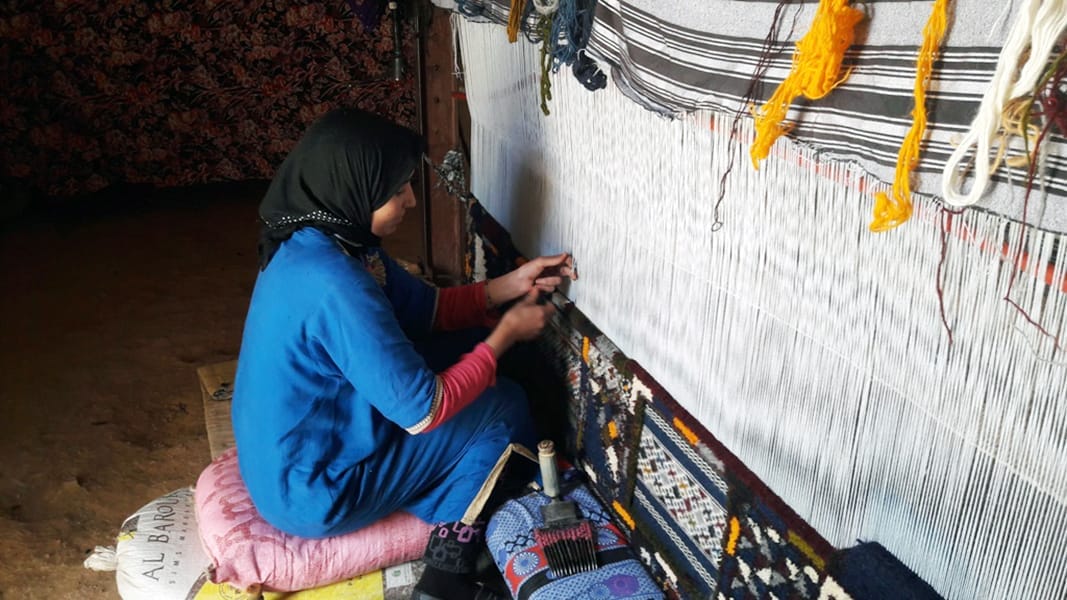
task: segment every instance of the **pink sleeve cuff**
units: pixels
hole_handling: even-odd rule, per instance
[[[497,364],[494,353],[488,344],[481,342],[469,353],[462,356],[459,361],[437,376],[437,390],[431,411],[430,420],[426,426],[410,433],[420,433],[432,430],[458,413],[476,399],[485,389],[494,384]]]

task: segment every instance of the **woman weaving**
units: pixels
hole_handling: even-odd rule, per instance
[[[261,205],[260,269],[247,315],[234,389],[232,416],[241,473],[252,499],[263,518],[282,531],[301,537],[327,537],[357,530],[401,509],[431,523],[458,521],[508,443],[519,442],[533,448],[536,438],[523,391],[514,383],[495,379],[496,361],[512,344],[538,336],[552,309],[535,301],[538,293],[550,291],[573,272],[567,254],[534,259],[509,274],[488,282],[439,290],[409,274],[380,248],[380,238],[393,233],[416,200],[409,180],[422,157],[424,142],[415,132],[356,109],[331,111],[312,126],[280,167]],[[492,326],[487,337],[458,351],[433,333]],[[519,300],[498,319],[489,311],[511,300]]]

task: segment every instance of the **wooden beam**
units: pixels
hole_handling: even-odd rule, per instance
[[[429,157],[436,164],[442,160],[446,152],[459,146],[456,105],[454,99],[457,83],[453,73],[452,34],[449,11],[432,5],[429,22],[421,29],[421,81],[423,130],[427,138]],[[466,242],[462,224],[463,214],[458,200],[447,193],[444,187],[437,186],[437,175],[431,173],[424,187],[428,226],[426,251],[431,272],[437,282],[459,282],[463,276],[463,252]]]

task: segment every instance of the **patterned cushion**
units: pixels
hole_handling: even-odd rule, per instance
[[[535,542],[533,531],[544,524],[539,507],[550,501],[538,491],[507,502],[490,519],[487,530],[487,544],[514,597],[521,600],[624,599],[642,600],[663,599],[662,593],[633,554],[623,535],[587,488],[578,485],[563,497],[578,503],[582,516],[590,520],[596,531],[598,569],[560,578],[548,568],[543,549]]]

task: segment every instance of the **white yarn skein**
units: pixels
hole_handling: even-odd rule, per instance
[[[1003,108],[1010,99],[1030,93],[1044,70],[1049,54],[1056,40],[1067,24],[1067,12],[1064,0],[1029,0],[1021,12],[1002,48],[995,72],[969,130],[947,161],[942,176],[942,196],[946,203],[959,207],[970,206],[978,202],[988,186],[992,172],[990,150],[999,130]],[[975,150],[973,183],[969,192],[961,193],[965,177],[959,167],[973,146]],[[1017,79],[1012,79],[1021,57],[1030,48],[1030,54]]]
[[[559,0],[532,0],[535,9],[540,15],[545,16],[551,15],[557,11],[559,6]]]
[[[1026,62],[1020,70],[1018,79],[1011,92],[1011,99],[1031,94],[1047,67],[1049,57],[1055,45],[1067,26],[1067,0],[1044,0],[1032,24],[1030,39],[1030,51]]]

